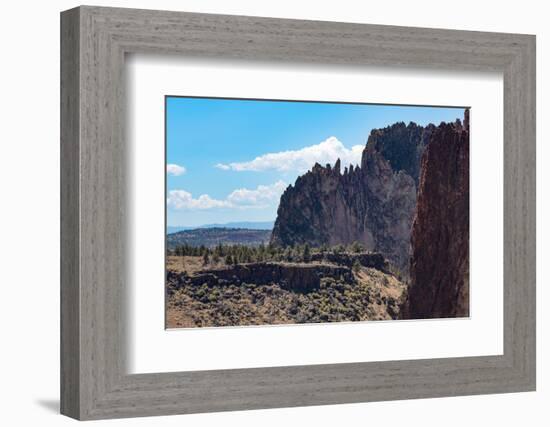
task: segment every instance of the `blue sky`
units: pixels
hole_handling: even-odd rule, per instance
[[[223,223],[237,221],[267,221],[275,219],[280,195],[288,184],[294,184],[296,177],[310,169],[317,160],[322,164],[335,162],[337,157],[342,158],[342,166],[359,161],[361,152],[372,129],[384,127],[399,121],[407,123],[411,121],[421,125],[455,120],[463,116],[464,108],[422,107],[329,103],[217,99],[210,98],[166,97],[167,177],[167,225],[172,226],[195,226],[211,223]]]

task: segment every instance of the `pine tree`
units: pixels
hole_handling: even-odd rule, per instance
[[[218,264],[220,260],[220,257],[216,251],[215,251],[212,257],[212,262],[213,260],[214,264]]]
[[[302,257],[302,258],[305,263],[309,263],[311,260],[311,253],[309,245],[306,243],[303,248]]]
[[[266,252],[264,243],[263,242],[258,246],[257,250],[258,256],[258,260],[262,261],[264,257],[265,253]]]
[[[292,250],[290,247],[286,247],[284,251],[284,260],[288,262],[291,262],[292,260]]]
[[[220,244],[219,242],[214,251],[214,253],[218,258],[223,256],[223,247],[221,243]]]

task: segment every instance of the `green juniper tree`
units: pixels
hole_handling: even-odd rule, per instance
[[[309,245],[306,243],[303,248],[302,257],[302,258],[305,263],[309,263],[311,260],[311,251]]]

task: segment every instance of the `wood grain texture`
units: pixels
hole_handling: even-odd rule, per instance
[[[528,35],[491,33],[232,16],[109,8],[82,7],[62,13],[62,132],[61,149],[62,171],[62,366],[61,390],[62,413],[78,419],[93,419],[297,406],[535,390],[535,38]],[[131,273],[127,267],[126,180],[125,101],[124,56],[128,53],[174,54],[192,57],[273,61],[287,61],[297,65],[311,63],[350,67],[373,65],[445,69],[502,71],[504,78],[504,167],[504,355],[498,356],[303,366],[130,375],[126,371],[125,291]]]
[[[61,177],[61,225],[61,266],[61,295],[60,299],[61,315],[61,376],[60,380],[61,392],[61,412],[76,418],[80,413],[80,384],[79,379],[80,365],[79,327],[80,323],[79,286],[79,180],[79,99],[80,91],[78,75],[80,66],[79,59],[79,10],[71,10],[64,14],[61,21],[61,108],[60,115],[62,124],[60,129],[61,143],[60,151]]]

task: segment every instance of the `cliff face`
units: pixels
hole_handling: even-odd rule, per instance
[[[257,285],[265,285],[276,283],[282,288],[296,292],[309,292],[319,289],[322,278],[342,279],[346,282],[355,282],[351,268],[344,266],[328,264],[300,264],[269,262],[257,263],[239,264],[231,267],[206,270],[189,279],[193,285],[198,286],[207,283],[212,286],[223,284],[233,284],[240,285],[244,283],[253,283]]]
[[[370,152],[379,152],[389,163],[394,171],[403,171],[414,179],[416,184],[418,184],[421,159],[426,145],[435,127],[432,123],[425,127],[418,126],[411,122],[407,127],[402,121],[386,128],[373,130],[370,135],[365,149]]]
[[[412,124],[397,123],[389,127],[372,131],[362,155],[360,167],[346,167],[342,174],[339,160],[334,167],[315,165],[312,170],[298,178],[294,186],[289,186],[281,198],[271,242],[283,246],[307,243],[313,246],[347,244],[357,241],[363,244],[367,250],[380,252],[406,274],[409,264],[411,227],[416,205],[416,192],[420,168],[420,159],[429,138],[435,127],[431,125],[425,128]]]
[[[407,301],[401,315],[405,318],[422,318],[463,317],[469,315],[469,128],[468,111],[466,110],[464,124],[443,124],[434,131],[426,148],[422,161],[416,214],[412,230],[411,240],[412,252],[410,268],[410,283]]]

